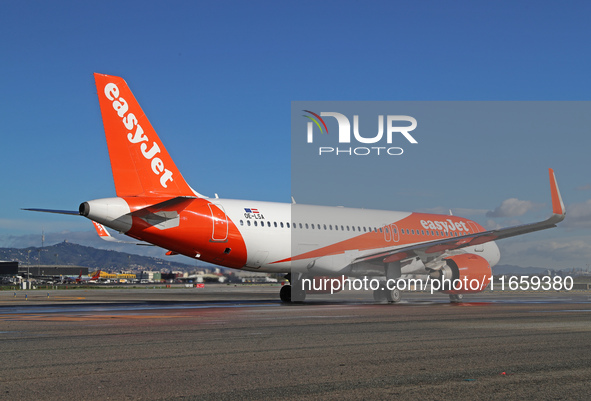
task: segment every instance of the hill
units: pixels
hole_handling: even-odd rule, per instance
[[[497,265],[492,268],[493,274],[498,275],[518,275],[516,276],[525,275],[536,275],[548,273],[549,269],[545,268],[533,267],[523,267],[512,265]],[[550,269],[553,273],[555,270]]]
[[[0,260],[11,261],[17,261],[22,264],[43,265],[65,265],[89,267],[89,269],[100,269],[106,271],[137,270],[169,270],[190,271],[207,268],[194,265],[185,264],[156,258],[108,250],[104,250],[81,245],[64,241],[54,245],[41,248],[37,247],[21,248],[0,248]]]

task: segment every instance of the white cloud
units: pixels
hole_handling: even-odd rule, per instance
[[[512,264],[524,267],[530,266],[547,268],[552,269],[560,269],[576,267],[585,267],[591,258],[591,235],[563,237],[559,229],[554,229],[537,234],[532,234],[513,238],[497,242],[501,251],[501,259],[500,264]],[[545,236],[548,238],[540,238],[540,236]]]
[[[566,209],[566,217],[564,222],[562,223],[563,227],[572,228],[591,228],[591,198],[585,202],[576,204],[568,205]]]
[[[466,217],[471,216],[480,216],[484,215],[487,211],[486,209],[481,209],[459,208],[447,208],[441,206],[430,208],[423,208],[418,210],[418,212],[428,213],[441,214],[449,215],[450,209],[455,217],[456,216]]]
[[[495,218],[500,217],[512,217],[521,216],[528,212],[528,211],[536,209],[542,206],[542,205],[529,201],[520,200],[516,198],[510,198],[503,201],[501,205],[494,210],[486,212],[486,217],[491,217]]]
[[[494,230],[503,228],[503,226],[497,222],[493,220],[489,219],[489,221],[488,219],[484,225],[484,227],[488,230]]]

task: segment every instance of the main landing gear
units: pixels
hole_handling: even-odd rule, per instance
[[[301,284],[301,280],[296,279],[294,280],[291,279],[291,275],[289,272],[285,277],[290,283],[282,286],[280,292],[280,298],[282,302],[286,303],[290,303],[303,302],[306,297],[306,291],[302,288]]]
[[[400,302],[401,298],[401,294],[400,290],[396,288],[392,290],[390,290],[384,287],[373,291],[373,297],[375,302],[380,303],[396,303]]]
[[[462,303],[463,301],[463,294],[449,294],[450,302],[453,303]]]

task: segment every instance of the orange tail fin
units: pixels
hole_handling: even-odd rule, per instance
[[[95,78],[106,137],[117,196],[201,196],[191,189],[182,176],[123,78],[95,73]]]

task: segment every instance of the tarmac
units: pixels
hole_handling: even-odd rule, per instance
[[[405,292],[400,304],[374,304],[370,293],[353,291],[330,295],[311,295],[304,304],[282,304],[278,299],[279,286],[244,286],[208,285],[204,288],[60,290],[16,291],[0,291],[0,399],[118,400],[317,399],[415,399],[438,400],[461,399],[548,399],[557,400],[588,399],[591,389],[591,293],[582,291],[490,292],[466,296],[464,304],[450,304],[447,296]]]

